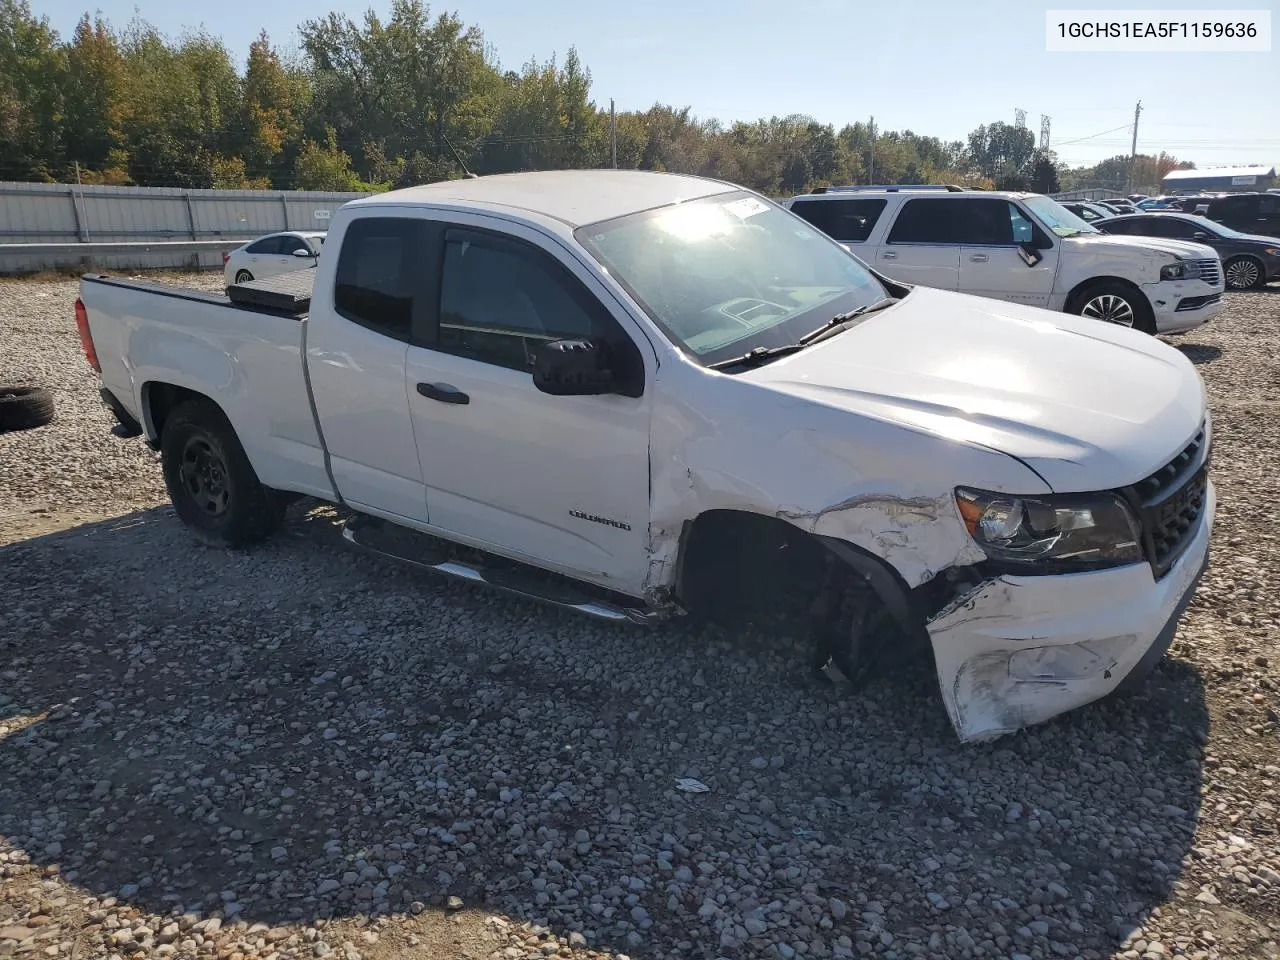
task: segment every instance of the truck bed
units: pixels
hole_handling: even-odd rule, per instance
[[[213,293],[179,285],[109,276],[104,274],[86,274],[81,279],[86,283],[100,284],[215,306],[232,307],[253,312],[302,320],[308,315],[315,273],[314,269],[305,269],[276,276],[228,286],[225,293]]]
[[[219,406],[233,426],[263,483],[276,488],[332,496],[310,396],[310,387],[304,358],[313,270],[306,270],[304,279],[288,274],[214,293],[174,285],[98,275],[83,276],[80,291],[101,368],[102,383],[155,442],[159,438],[146,410],[156,384],[163,390],[179,389],[205,396]]]

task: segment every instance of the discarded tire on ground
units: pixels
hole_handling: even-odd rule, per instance
[[[55,415],[53,395],[47,388],[31,386],[0,386],[0,432],[28,429],[42,426],[51,422]]]

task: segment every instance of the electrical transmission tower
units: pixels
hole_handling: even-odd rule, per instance
[[[1042,150],[1048,150],[1050,139],[1050,124],[1051,118],[1047,115],[1041,115],[1040,138],[1039,148]]]
[[[1015,127],[1021,129],[1026,127],[1026,110],[1022,108],[1015,108]]]

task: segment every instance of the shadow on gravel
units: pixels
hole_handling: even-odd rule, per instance
[[[1206,364],[1220,359],[1223,354],[1221,348],[1212,345],[1194,344],[1175,344],[1176,348],[1182,352],[1195,364]]]
[[[945,719],[928,662],[914,662],[852,697],[821,687],[805,674],[789,637],[617,628],[436,580],[343,550],[330,516],[296,516],[277,540],[247,555],[196,548],[167,509],[160,508],[0,547],[0,836],[96,897],[114,897],[154,914],[220,919],[223,928],[440,908],[449,895],[633,953],[792,955],[768,942],[823,956],[893,943],[951,956],[988,942],[992,952],[1102,956],[1169,895],[1196,828],[1207,721],[1202,678],[1182,661],[1166,661],[1136,697],[1095,706],[990,745],[960,746]],[[678,793],[677,777],[697,777],[709,792]]]

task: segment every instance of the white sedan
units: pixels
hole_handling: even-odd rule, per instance
[[[315,266],[326,235],[324,232],[286,231],[266,235],[249,242],[223,255],[225,283],[229,286],[234,283],[240,283]]]

